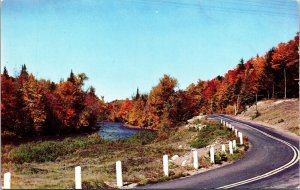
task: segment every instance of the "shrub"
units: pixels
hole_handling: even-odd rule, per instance
[[[284,119],[279,119],[277,123],[281,123],[284,122]]]
[[[201,148],[205,147],[210,144],[210,139],[208,138],[201,138],[197,137],[199,138],[195,139],[190,143],[191,147],[196,148]]]
[[[90,181],[83,181],[82,184],[82,189],[101,189],[105,188],[105,189],[109,187],[101,180],[92,180]]]
[[[65,156],[74,152],[80,148],[85,148],[87,145],[96,144],[103,142],[100,136],[96,134],[97,135],[91,135],[87,137],[67,138],[62,141],[46,141],[38,143],[30,143],[21,145],[12,151],[9,156],[11,161],[16,163],[33,162],[40,162],[55,161],[58,157]]]
[[[258,112],[254,112],[256,113],[250,118],[253,120],[261,115],[260,112],[256,111]]]
[[[215,163],[218,164],[222,164],[223,161],[227,162],[225,161],[227,161],[227,157],[226,154],[225,154],[221,152],[217,152],[215,155]]]
[[[174,172],[170,171],[169,176],[164,176],[157,178],[149,179],[145,179],[141,180],[138,184],[140,187],[140,185],[144,185],[148,184],[161,182],[170,180],[178,178],[187,176],[189,174],[181,173],[175,174]]]
[[[151,131],[143,131],[138,133],[137,133],[131,136],[131,137],[124,140],[126,142],[124,143],[134,144],[138,144],[142,145],[149,144],[155,141],[158,136],[157,132]]]
[[[211,124],[207,124],[207,126],[201,129],[198,134],[196,138],[190,143],[191,147],[196,148],[202,148],[207,146],[213,142],[216,138],[221,137],[228,139],[230,138],[234,138],[234,133],[228,129],[222,126],[221,124],[217,123],[209,123]]]
[[[221,155],[219,154],[215,154],[214,156],[215,160],[215,164],[222,164]]]
[[[206,168],[210,167],[212,165],[210,161],[210,158],[206,157],[207,156],[202,156],[200,159],[200,163],[201,167]]]
[[[197,132],[199,130],[194,127],[190,127],[189,126],[188,131],[195,132]]]

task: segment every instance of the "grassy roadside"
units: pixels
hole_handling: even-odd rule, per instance
[[[236,118],[264,125],[268,127],[274,128],[280,130],[282,130],[289,133],[293,133],[299,136],[300,135],[299,124],[299,99],[274,99],[272,100],[265,100],[259,101],[257,106],[259,114],[256,114],[256,106],[254,105],[245,111],[236,116]]]
[[[242,145],[239,144],[239,138],[235,136],[234,132],[231,129],[224,126],[220,123],[216,121],[212,121],[210,122],[204,122],[204,124],[208,126],[201,129],[198,133],[196,137],[190,143],[191,147],[196,148],[203,148],[207,147],[211,145],[214,145],[215,151],[215,163],[217,164],[221,164],[225,162],[231,162],[238,159],[242,157],[248,149],[249,147],[249,142],[248,138],[244,138],[244,144]],[[237,148],[233,150],[234,154],[233,155],[229,154],[229,147],[227,146],[229,141],[236,140],[237,144]],[[226,149],[225,153],[221,151],[221,144],[225,144]],[[208,160],[207,154],[203,157],[207,160]]]
[[[114,187],[115,183],[115,162],[121,159],[123,168],[123,181],[131,183],[144,184],[167,180],[189,175],[189,171],[193,170],[190,165],[184,166],[170,162],[170,177],[163,177],[162,164],[162,156],[167,153],[170,157],[176,155],[183,156],[190,152],[192,146],[196,145],[206,146],[213,143],[215,144],[232,138],[233,133],[216,122],[206,121],[207,127],[199,131],[195,131],[183,128],[166,133],[162,132],[158,133],[150,131],[139,133],[126,140],[118,140],[114,141],[101,139],[97,134],[84,137],[67,138],[62,141],[44,141],[24,144],[19,146],[9,145],[2,147],[2,172],[10,171],[12,174],[12,188],[70,188],[74,187],[74,167],[78,165],[82,166],[82,179],[84,188],[89,188]],[[245,148],[239,148],[234,156],[222,155],[216,152],[216,162],[219,164],[226,161],[231,161],[239,158],[244,154]],[[206,168],[210,167],[208,154],[200,156],[200,168]],[[204,145],[202,142],[202,137],[206,137],[211,140],[205,140]]]

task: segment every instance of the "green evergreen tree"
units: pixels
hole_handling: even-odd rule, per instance
[[[8,80],[9,76],[9,75],[6,67],[4,66],[3,74]]]
[[[66,80],[69,81],[74,84],[75,84],[76,80],[75,81],[75,76],[72,70],[71,70],[69,78]]]

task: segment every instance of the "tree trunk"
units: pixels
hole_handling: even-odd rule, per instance
[[[234,115],[237,115],[237,106],[238,105],[234,104]]]
[[[285,100],[287,97],[287,93],[286,95],[287,90],[286,85],[286,70],[284,66],[284,79],[285,85],[284,98]]]
[[[273,80],[273,84],[272,95],[273,100],[274,99],[275,93],[275,85]]]
[[[211,97],[211,112],[213,115],[213,99]]]
[[[256,92],[256,104],[255,102],[256,106],[256,113],[258,113],[257,104],[258,98],[258,94]]]
[[[239,99],[240,95],[238,95],[236,105],[236,113],[240,112],[239,111]]]

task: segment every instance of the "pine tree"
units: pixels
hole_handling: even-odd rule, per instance
[[[8,80],[9,76],[6,66],[4,66],[3,74]]]
[[[66,80],[69,81],[74,84],[75,84],[76,80],[75,81],[75,76],[72,70],[71,70],[69,78]]]
[[[23,76],[28,76],[27,68],[25,64],[23,65],[22,66],[20,75]]]

